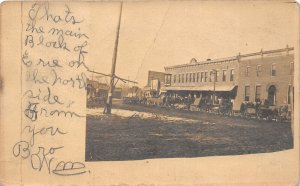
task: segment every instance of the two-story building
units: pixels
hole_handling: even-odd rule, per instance
[[[243,101],[253,102],[258,101],[263,101],[267,100],[270,105],[278,105],[291,104],[293,99],[293,79],[294,59],[293,48],[287,47],[282,49],[265,51],[261,50],[260,52],[245,54],[239,54],[235,56],[219,59],[199,61],[193,58],[189,63],[185,64],[165,67],[165,84],[168,95],[176,96],[186,96],[202,98],[205,97],[210,97],[215,103],[221,98],[231,100],[233,103],[234,109],[238,110]]]

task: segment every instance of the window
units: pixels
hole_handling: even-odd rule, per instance
[[[271,67],[271,76],[276,76],[276,64],[272,64]]]
[[[193,73],[193,82],[195,82],[195,77],[196,79],[195,75],[196,77],[196,73]]]
[[[230,74],[230,81],[234,81],[234,69],[231,69]]]
[[[174,80],[173,78],[173,83],[176,83],[176,75],[173,76]]]
[[[226,78],[227,70],[223,70],[223,72],[222,81],[226,81]]]
[[[250,66],[247,66],[246,69],[246,74],[244,74],[248,77],[250,74]]]
[[[165,77],[165,85],[167,86],[171,85],[171,74],[166,74]]]
[[[179,79],[178,77],[178,83],[181,83],[181,74],[178,75]]]
[[[287,103],[290,104],[292,103],[293,94],[292,85],[288,85],[288,92],[287,99]]]
[[[199,71],[197,74],[197,82],[199,82]]]
[[[262,69],[261,65],[257,65],[256,67],[257,77],[261,76]]]
[[[210,71],[210,76],[209,81],[212,82],[213,81],[213,77],[214,73],[213,71]]]
[[[255,100],[256,102],[260,102],[261,96],[261,86],[259,85],[256,86],[255,95]]]
[[[208,72],[205,72],[204,75],[204,82],[207,82],[208,76]]]
[[[188,79],[188,75],[190,74],[186,74],[186,82],[187,84],[189,80]]]
[[[200,77],[202,83],[203,81],[204,83],[204,72],[201,72],[201,79]]]
[[[247,101],[251,100],[250,99],[250,86],[245,86],[245,96],[244,100]]]
[[[290,65],[290,75],[293,75],[294,73],[294,62],[291,62]]]
[[[215,81],[216,82],[218,82],[219,71],[214,71],[216,72]]]

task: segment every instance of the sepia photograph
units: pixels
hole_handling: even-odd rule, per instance
[[[294,92],[294,25],[288,20],[293,19],[293,12],[289,12],[289,4],[273,11],[272,9],[280,4],[234,2],[228,6],[222,6],[227,3],[216,2],[212,7],[206,2],[196,2],[192,1],[180,2],[173,2],[162,3],[132,3],[120,2],[115,12],[118,16],[115,22],[115,30],[110,39],[115,42],[105,42],[101,44],[113,45],[111,63],[107,63],[105,71],[95,62],[87,80],[86,152],[85,157],[86,161],[119,161],[166,158],[186,158],[212,156],[239,155],[282,151],[293,148],[293,125],[292,127]],[[143,13],[143,19],[138,15]],[[256,14],[251,14],[255,10]]]
[[[250,0],[244,1],[228,0],[224,1],[212,0],[199,1],[195,0],[134,0],[112,1],[19,1],[1,3],[0,26],[1,51],[0,80],[0,185],[42,185],[135,186],[194,185],[251,186],[255,185],[286,186],[296,185],[299,181],[299,77],[299,36],[300,23],[299,5],[291,0]]]

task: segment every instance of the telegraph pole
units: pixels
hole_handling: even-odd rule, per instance
[[[116,33],[116,37],[115,41],[114,50],[112,61],[112,64],[110,78],[110,85],[107,100],[106,105],[104,109],[103,113],[107,114],[111,114],[112,102],[112,96],[114,89],[115,70],[117,57],[118,46],[119,38],[119,34],[121,21],[122,11],[123,2],[121,2],[120,9],[119,20],[117,29]]]

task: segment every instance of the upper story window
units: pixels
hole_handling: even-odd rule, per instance
[[[291,62],[290,65],[290,74],[293,75],[294,73],[294,62]]]
[[[196,73],[193,73],[193,82],[195,82],[196,77]]]
[[[223,72],[222,81],[226,81],[227,70],[223,70]]]
[[[230,81],[234,81],[234,69],[231,69],[230,72]]]
[[[181,83],[181,74],[179,74],[178,77],[178,83]]]
[[[173,83],[176,83],[176,75],[174,75],[173,78]]]
[[[260,102],[261,98],[261,85],[257,85],[255,91],[255,100],[256,102]]]
[[[189,74],[186,74],[186,77],[185,82],[188,83],[189,79],[188,80]]]
[[[250,74],[250,66],[248,66],[246,67],[246,71],[245,75],[248,77]]]
[[[220,72],[216,70],[215,72],[216,72],[215,78],[215,82],[218,82],[219,73]]]
[[[201,76],[200,81],[203,82],[204,82],[204,72],[201,72]]]
[[[275,63],[271,65],[271,76],[276,76],[276,64]]]
[[[209,81],[212,82],[213,81],[214,71],[210,71],[210,76]]]
[[[261,65],[257,65],[256,68],[257,77],[261,76],[262,70],[262,69]]]
[[[204,82],[207,82],[208,76],[208,72],[205,72],[204,75]]]
[[[192,73],[190,73],[189,76],[189,82],[192,82]]]
[[[288,89],[287,102],[289,104],[291,104],[293,100],[293,89],[292,85],[288,85]]]
[[[245,86],[245,94],[244,101],[250,101],[250,86]]]
[[[199,82],[199,71],[197,74],[197,82]]]
[[[165,84],[166,86],[170,86],[171,84],[171,74],[166,74],[165,77]]]

